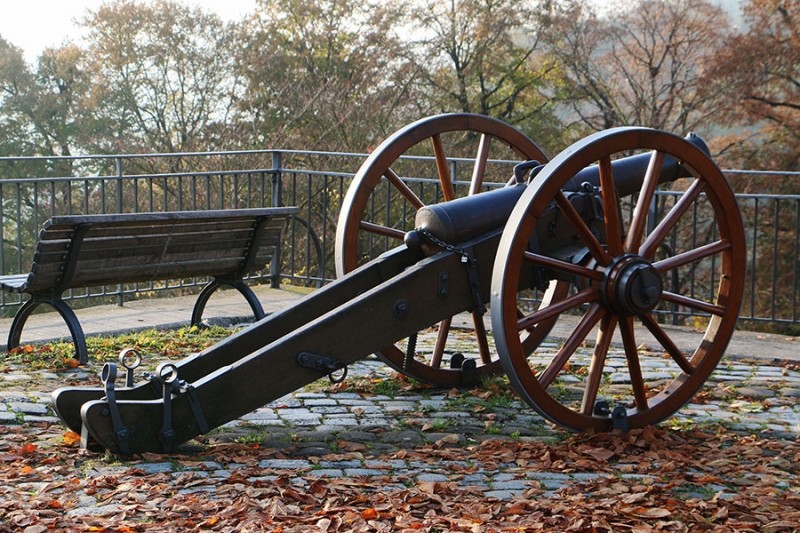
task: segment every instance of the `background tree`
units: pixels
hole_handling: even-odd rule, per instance
[[[25,62],[22,50],[8,42],[0,37],[0,108],[2,112],[0,116],[0,155],[29,155],[32,151],[33,144],[28,141],[29,135],[33,134],[29,118],[24,111],[26,106],[25,101],[35,85],[33,75]]]
[[[37,71],[32,71],[24,60],[21,50],[0,38],[0,119],[2,132],[0,140],[3,155],[71,155],[82,132],[82,101],[88,85],[83,65],[83,53],[76,45],[68,45],[55,49],[46,49],[40,58]]]
[[[414,40],[416,60],[420,67],[425,98],[419,107],[419,115],[441,112],[469,112],[495,117],[520,127],[541,144],[557,144],[561,125],[554,113],[553,97],[545,89],[556,66],[546,54],[541,42],[543,6],[535,2],[506,0],[424,0],[413,4],[409,9],[410,26],[415,30],[408,35],[421,35]]]
[[[239,60],[240,74],[247,79],[247,89],[240,105],[251,128],[251,143],[257,147],[276,146],[288,148],[354,151],[363,150],[393,130],[412,97],[409,93],[415,74],[405,59],[404,41],[395,34],[400,14],[395,3],[358,0],[325,0],[314,2],[303,0],[259,0],[255,15],[243,26]]]
[[[122,0],[106,4],[86,16],[83,23],[88,30],[88,55],[93,76],[92,102],[95,112],[97,137],[95,151],[113,153],[205,151],[223,147],[210,145],[205,133],[211,124],[228,121],[237,87],[237,79],[232,68],[232,29],[216,15],[167,0],[157,0],[145,3],[133,0]]]
[[[616,7],[600,16],[587,3],[568,0],[554,6],[549,36],[551,49],[562,68],[561,89],[575,118],[580,134],[621,126],[635,125],[651,127],[684,134],[690,131],[709,132],[713,126],[715,115],[723,104],[714,91],[698,92],[699,79],[711,54],[719,47],[727,32],[728,18],[723,11],[707,0],[639,0]]]
[[[743,7],[745,27],[729,37],[704,81],[711,91],[725,90],[729,105],[722,109],[725,122],[731,125],[752,127],[744,132],[736,128],[719,143],[728,164],[740,168],[774,169],[792,171],[800,170],[800,0],[748,0]],[[751,180],[751,185],[759,188],[763,185]]]

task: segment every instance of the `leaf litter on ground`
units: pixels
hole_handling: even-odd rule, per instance
[[[262,459],[290,456],[291,452],[235,443],[219,444],[196,454],[148,455],[122,459],[112,468],[106,468],[107,456],[89,453],[54,437],[54,427],[0,427],[0,532],[90,531],[115,532],[167,531],[324,532],[400,531],[531,532],[800,532],[800,446],[797,442],[762,440],[723,432],[648,428],[627,433],[577,434],[561,442],[492,440],[455,447],[432,443],[372,458],[378,461],[421,461],[428,464],[479,465],[485,471],[502,468],[505,477],[523,480],[528,488],[519,496],[506,500],[485,497],[483,488],[465,482],[465,475],[477,469],[441,469],[448,481],[416,481],[407,471],[386,469],[381,475],[366,477],[317,477],[313,469],[298,471],[258,468]],[[553,493],[537,479],[537,474],[559,474],[566,481]],[[201,466],[211,461],[228,467],[229,477],[209,477]],[[148,473],[144,463],[173,462],[173,472]],[[316,460],[363,460],[363,452],[345,452]],[[589,477],[575,475],[588,472],[599,475]]]

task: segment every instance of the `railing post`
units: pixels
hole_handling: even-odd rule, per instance
[[[274,151],[272,155],[271,190],[271,207],[282,207],[282,152]],[[280,284],[281,262],[281,247],[277,245],[275,254],[270,264],[270,288],[279,288]]]
[[[282,172],[281,174],[282,166],[282,152],[272,152],[272,173],[271,171],[272,179],[271,184],[272,188],[271,193],[271,207],[282,207]]]
[[[117,188],[116,195],[117,213],[120,214],[123,212],[123,188],[122,179],[123,175],[122,166],[122,158],[116,156],[115,160],[117,173]],[[122,307],[124,302],[123,293],[123,285],[118,283],[117,290],[118,293],[117,298],[117,306]]]
[[[122,167],[122,162],[120,157],[115,158],[117,174],[117,193],[116,191],[117,199],[117,213],[123,213],[123,187],[122,180],[123,176]]]

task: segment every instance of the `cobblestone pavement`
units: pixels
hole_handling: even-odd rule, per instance
[[[349,379],[342,388],[319,383],[277,400],[203,437],[200,442],[184,446],[175,457],[153,455],[111,464],[101,455],[87,454],[80,476],[84,480],[128,473],[188,476],[187,491],[215,491],[215,481],[237,476],[247,466],[251,481],[253,464],[223,463],[208,459],[202,452],[208,444],[237,443],[276,451],[257,463],[265,480],[286,476],[297,486],[306,486],[318,477],[379,479],[387,490],[428,482],[454,482],[479,489],[488,497],[510,500],[537,486],[541,497],[551,496],[569,484],[595,479],[609,473],[533,471],[513,462],[486,463],[445,459],[425,460],[418,454],[403,452],[422,445],[467,448],[498,439],[518,441],[561,442],[571,434],[548,423],[525,404],[509,394],[485,395],[479,391],[409,388],[375,357],[352,365]],[[800,369],[795,365],[753,360],[722,362],[700,395],[662,425],[684,427],[724,427],[727,431],[780,440],[795,440],[800,431]],[[89,368],[62,372],[30,371],[10,365],[0,377],[0,456],[5,446],[3,436],[18,435],[19,428],[41,447],[61,440],[65,431],[50,408],[50,391],[65,384],[98,384],[98,378]],[[107,516],[119,512],[119,504],[106,502],[96,494],[82,493],[78,502],[65,511],[69,516]],[[612,351],[607,361],[609,392],[618,393],[626,388],[625,353]],[[671,378],[663,357],[642,356],[645,379],[654,382]],[[697,496],[723,498],[737,489],[719,483]],[[638,469],[620,467],[614,475],[647,480],[648,474]],[[44,482],[20,480],[19,490],[42,491]],[[580,372],[562,376],[566,393]],[[579,355],[572,365],[588,364],[589,354]]]

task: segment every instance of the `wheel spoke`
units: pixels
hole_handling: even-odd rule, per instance
[[[442,140],[440,135],[436,134],[431,137],[436,163],[438,173],[445,201],[452,201],[456,197],[453,183]]]
[[[641,316],[641,320],[645,326],[661,345],[684,372],[689,375],[694,374],[695,368],[669,336],[653,318],[651,314],[648,313]]]
[[[482,186],[492,138],[486,134],[482,134],[480,140],[476,157],[476,159],[470,184],[469,195],[478,194]]]
[[[705,185],[704,181],[697,179],[692,184],[687,190],[641,246],[639,254],[649,260],[680,218],[688,209],[704,189]]]
[[[608,266],[610,262],[609,254],[605,250],[566,197],[563,192],[559,191],[555,195],[555,199],[559,207],[564,215],[572,225],[579,237],[587,247],[594,258],[601,266]]]
[[[394,171],[389,167],[384,174],[386,178],[401,194],[414,208],[418,210],[426,205],[422,201]]]
[[[480,357],[483,364],[488,364],[492,362],[491,352],[489,348],[487,332],[483,320],[483,315],[473,310],[472,315],[474,326],[474,330],[479,350]]]
[[[402,240],[405,236],[405,232],[395,229],[365,221],[362,220],[359,225],[359,229],[363,230],[363,231],[380,235],[395,238]]]
[[[726,310],[724,307],[712,304],[695,299],[670,292],[664,291],[661,296],[663,300],[685,306],[697,310],[721,317],[725,314]]]
[[[605,310],[600,304],[594,303],[581,320],[577,327],[562,346],[554,357],[547,369],[538,377],[539,382],[542,388],[546,389],[558,375],[579,346],[585,339],[598,322],[605,314]]]
[[[577,265],[531,252],[524,252],[523,259],[555,270],[571,273],[581,277],[592,279],[600,282],[603,278],[603,272],[590,269]]]
[[[599,291],[595,288],[590,287],[571,296],[532,313],[517,321],[518,330],[521,331],[533,327],[540,322],[556,316],[577,306],[599,299]]]
[[[602,198],[608,253],[613,256],[617,256],[623,254],[623,249],[622,236],[618,212],[617,198],[612,167],[610,157],[604,157],[598,163],[600,183],[602,194]]]
[[[536,350],[541,342],[550,330],[552,323],[547,324],[539,323],[534,326],[526,330],[528,335],[521,335],[522,346],[524,353],[529,354]],[[553,281],[548,284],[548,288],[545,290],[540,302],[539,309],[544,309],[559,299],[566,295],[565,283]],[[517,307],[516,317],[519,319],[524,317],[523,312]]]
[[[625,352],[634,395],[635,405],[640,412],[648,409],[647,391],[645,385],[642,373],[635,336],[632,317],[624,317],[620,322],[620,333],[622,337]]]
[[[581,408],[581,412],[585,415],[590,417],[593,413],[595,404],[602,379],[606,356],[608,352],[613,336],[617,321],[616,315],[610,313],[603,316],[598,334],[594,352],[587,377]]]
[[[730,242],[723,240],[704,245],[697,248],[665,259],[654,263],[653,267],[661,273],[666,272],[675,268],[689,264],[732,248]]]
[[[644,234],[648,211],[657,187],[665,158],[665,153],[660,151],[653,151],[651,156],[634,212],[630,228],[625,245],[625,249],[629,252],[635,254],[639,252],[641,240]]]
[[[452,321],[452,317],[448,317],[440,322],[437,334],[437,337],[432,357],[431,367],[436,368],[441,368],[442,361],[444,352]]]

